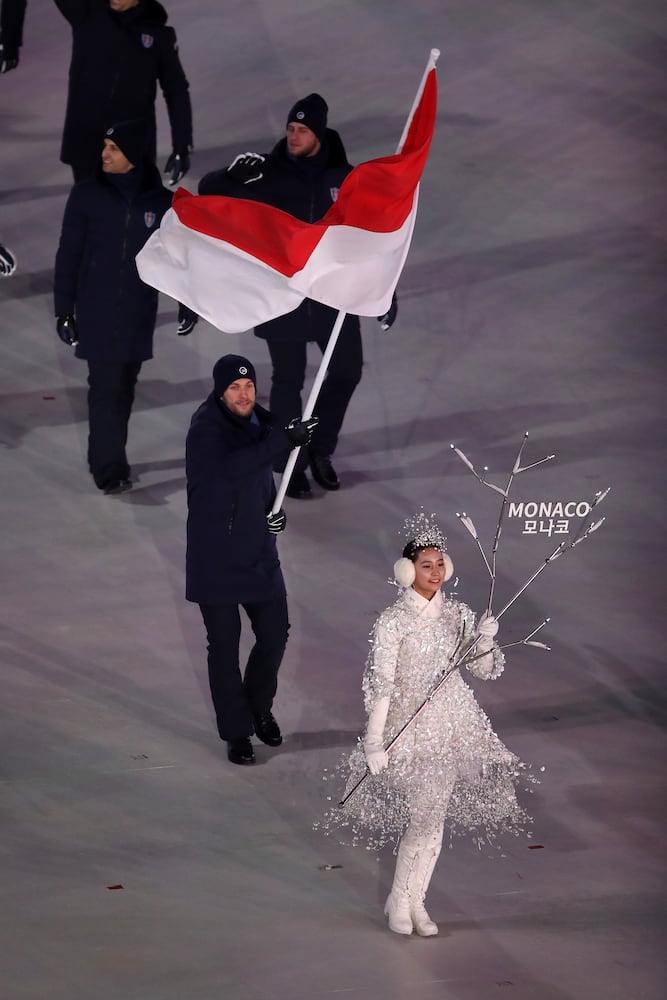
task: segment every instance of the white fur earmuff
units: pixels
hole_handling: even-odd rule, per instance
[[[401,556],[394,564],[394,579],[399,586],[405,589],[411,586],[415,579],[415,567],[411,560]]]
[[[409,559],[405,557],[401,557],[395,563],[393,568],[395,581],[401,587],[406,589],[413,584],[416,576],[414,563]],[[446,582],[451,579],[454,573],[454,566],[452,560],[448,554],[444,552],[442,554],[445,567],[445,572],[444,581]]]

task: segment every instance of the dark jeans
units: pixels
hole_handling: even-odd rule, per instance
[[[277,688],[277,675],[287,642],[289,627],[286,596],[275,600],[242,604],[251,624],[256,639],[242,677],[239,664],[239,647],[241,628],[239,606],[231,604],[200,605],[208,640],[208,664],[209,682],[219,735],[225,741],[249,736],[254,732],[253,715],[270,711]]]
[[[130,469],[125,452],[128,433],[128,423],[134,399],[134,391],[142,363],[135,362],[129,363],[88,361],[88,412],[89,418],[88,465],[96,484],[101,490],[120,480],[129,479]]]
[[[320,418],[309,447],[312,452],[323,455],[332,455],[336,449],[338,438],[350,400],[361,378],[363,360],[361,335],[358,328],[350,330],[344,328],[335,347],[327,373],[314,408],[314,414]],[[273,367],[269,409],[272,414],[286,424],[289,420],[302,414],[301,393],[304,385],[307,360],[307,343],[275,342],[268,338],[267,343]],[[300,450],[295,469],[302,472],[309,462],[306,448]],[[283,471],[289,452],[277,459],[274,466],[276,471]],[[328,335],[316,341],[323,354],[328,342]]]

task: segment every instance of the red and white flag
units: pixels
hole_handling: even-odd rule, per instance
[[[306,296],[348,313],[377,317],[387,311],[408,252],[416,216],[419,183],[427,158],[434,128],[437,100],[435,65],[439,53],[433,49],[413,111],[396,154],[360,164],[346,177],[331,208],[318,223],[305,223],[274,207],[249,200],[220,196],[194,196],[180,188],[160,226],[135,259],[140,276],[147,283],[183,303],[223,331],[236,334],[295,309]]]

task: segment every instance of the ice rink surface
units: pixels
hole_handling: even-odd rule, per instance
[[[167,2],[194,100],[196,152],[186,188],[240,151],[271,148],[293,101],[315,89],[324,95],[353,162],[393,153],[430,48],[440,47],[438,127],[425,173],[413,246],[399,284],[400,312],[390,333],[364,319],[365,375],[349,410],[336,458],[341,491],[287,504],[289,523],[279,542],[293,627],[274,708],[286,738],[277,752],[259,745],[256,768],[232,767],[216,734],[207,689],[204,631],[198,608],[184,602],[184,438],[191,414],[209,391],[211,364],[224,352],[246,353],[257,366],[260,402],[268,397],[270,370],[266,346],[250,332],[230,337],[201,322],[190,338],[177,338],[174,302],[161,300],[155,358],[143,367],[128,443],[135,488],[119,498],[98,494],[85,468],[85,368],[55,336],[51,293],[52,267],[71,172],[58,161],[69,58],[69,29],[52,2],[29,0],[21,66],[0,79],[0,238],[18,255],[18,273],[0,284],[2,411],[2,641],[0,994],[8,1000],[424,1000],[656,1000],[664,995],[665,534],[664,530],[666,254],[667,12],[660,0],[439,0],[331,2]],[[422,506],[440,516],[459,577],[458,595],[481,611],[488,589],[484,563],[454,514],[467,510],[488,545],[496,523],[499,497],[478,484],[448,446],[453,443],[503,485],[527,430],[526,462],[554,453],[555,460],[519,477],[512,494],[517,503],[585,501],[610,485],[601,531],[544,571],[502,621],[501,642],[512,642],[550,615],[542,637],[553,649],[514,648],[499,682],[473,685],[499,734],[512,749],[544,772],[528,804],[534,834],[482,852],[462,840],[443,851],[427,901],[441,935],[429,940],[390,934],[381,914],[395,859],[341,846],[311,829],[326,805],[322,775],[354,741],[363,723],[360,681],[372,620],[395,596],[389,580],[404,518]],[[498,602],[508,599],[559,541],[546,520],[534,534],[518,514],[506,520],[498,555]],[[160,162],[171,151],[163,103],[159,97]]]

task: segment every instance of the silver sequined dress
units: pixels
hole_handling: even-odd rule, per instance
[[[368,775],[344,806],[330,809],[322,826],[326,832],[349,829],[352,841],[374,849],[400,837],[408,825],[419,834],[430,834],[444,823],[452,833],[470,833],[480,843],[500,831],[520,832],[529,819],[517,801],[515,787],[525,766],[503,745],[459,670],[455,671],[390,751],[388,767],[376,776]],[[420,706],[448,665],[459,640],[465,645],[474,637],[475,615],[465,604],[444,597],[439,590],[429,602],[410,587],[377,619],[371,637],[371,647],[363,678],[365,708],[369,716],[378,698],[391,695],[384,733],[385,746]],[[496,645],[491,652],[470,663],[469,671],[482,679],[496,679],[504,669],[504,655]],[[340,766],[348,792],[366,770],[362,739]]]

